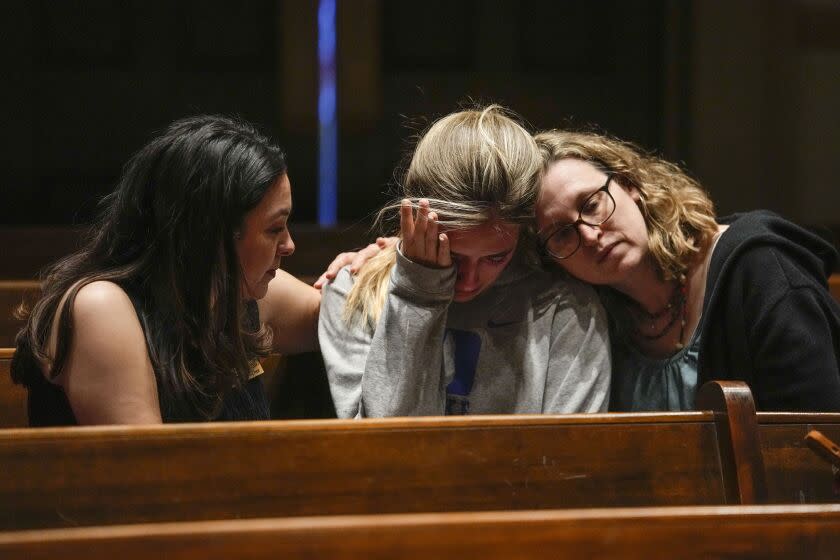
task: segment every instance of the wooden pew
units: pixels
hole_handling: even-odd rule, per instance
[[[769,503],[821,503],[840,502],[840,494],[834,490],[834,477],[831,467],[808,448],[804,440],[805,435],[811,430],[818,430],[835,442],[840,443],[840,413],[761,413],[757,415],[758,429],[765,468]]]
[[[227,560],[231,558],[270,559],[282,558],[377,559],[496,559],[617,558],[636,559],[667,558],[696,559],[719,558],[836,558],[840,545],[840,506],[747,506],[610,509],[384,515],[193,522],[47,530],[0,533],[0,556],[6,560],[72,558],[137,560],[162,557],[171,560]]]
[[[27,406],[27,393],[24,387],[12,383],[9,369],[14,352],[13,348],[0,348],[0,428],[24,427],[28,425]]]
[[[830,276],[828,281],[829,289],[831,293],[836,301],[840,302],[840,274],[835,273]]]
[[[726,449],[731,436],[720,431],[732,429],[711,412],[388,419],[353,421],[303,421],[133,427],[97,427],[0,431],[0,530],[165,521],[313,515],[535,509],[613,506],[646,506],[756,503],[763,498],[762,466],[744,463],[746,456]]]

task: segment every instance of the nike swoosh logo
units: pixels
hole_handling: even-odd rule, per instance
[[[498,328],[507,326],[517,324],[521,322],[520,320],[497,322],[492,320],[488,320],[487,324],[488,328]]]

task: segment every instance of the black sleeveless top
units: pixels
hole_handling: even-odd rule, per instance
[[[31,359],[26,359],[25,384],[28,390],[28,412],[29,424],[34,427],[78,425],[67,397],[62,387],[47,380],[38,365]],[[226,395],[219,414],[211,421],[229,421],[266,420],[270,418],[270,408],[261,375],[252,378],[240,388],[232,391]],[[168,415],[161,403],[161,412],[164,422],[199,422],[208,420],[197,412],[191,415],[178,414],[177,417]],[[246,322],[248,327],[254,329],[259,325],[258,309],[255,301],[249,301],[246,308]]]

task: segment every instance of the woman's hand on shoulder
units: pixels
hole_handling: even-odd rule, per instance
[[[430,210],[429,201],[425,199],[420,199],[416,216],[411,201],[404,198],[400,208],[400,220],[402,244],[401,249],[403,255],[412,261],[422,265],[438,268],[445,268],[452,265],[450,253],[448,235],[439,232],[436,213]]]
[[[337,255],[327,268],[327,269],[316,281],[313,285],[316,289],[322,289],[324,285],[334,280],[340,270],[344,267],[349,265],[350,274],[356,274],[366,262],[376,256],[384,249],[395,244],[399,239],[396,237],[378,237],[375,242],[358,251],[344,252]]]
[[[86,285],[79,290],[73,303],[72,329],[73,337],[64,369],[56,381],[63,387],[79,424],[140,424],[161,422],[156,379],[147,348],[145,336],[131,300],[122,288],[110,281],[97,281]]]

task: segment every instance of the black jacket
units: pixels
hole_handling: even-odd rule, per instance
[[[758,410],[840,411],[840,307],[827,290],[827,277],[837,264],[838,254],[832,245],[816,235],[768,211],[757,211],[719,219],[730,227],[719,240],[710,262],[701,326],[698,385],[713,379],[743,380],[750,384]]]

